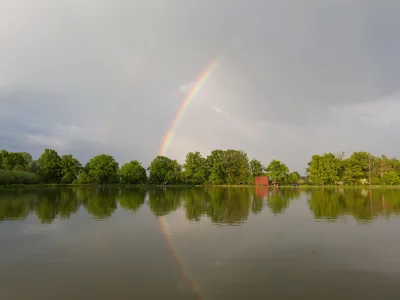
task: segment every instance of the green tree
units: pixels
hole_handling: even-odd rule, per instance
[[[8,155],[8,151],[4,149],[3,148],[0,152],[0,169],[4,170],[6,169],[4,165],[4,163]]]
[[[70,184],[74,182],[78,177],[80,169],[81,169],[81,165],[77,159],[72,156],[73,155],[67,154],[69,155],[64,155],[62,156],[60,161],[61,173],[62,179],[61,177],[61,182],[65,184]]]
[[[145,168],[136,160],[133,160],[128,163],[124,164],[119,171],[119,174],[121,179],[121,183],[126,184],[142,184],[146,182],[147,180],[147,176]]]
[[[340,161],[336,158],[334,154],[330,153],[326,153],[321,156],[319,155],[314,155],[309,163],[308,162],[309,167],[307,170],[310,175],[310,180],[315,184],[319,184],[323,185],[328,184],[334,184],[339,178]]]
[[[289,172],[289,168],[283,163],[279,161],[274,159],[270,163],[266,168],[267,174],[272,180],[273,183],[284,183],[286,179]]]
[[[27,171],[35,174],[39,174],[40,172],[39,163],[38,165],[38,160],[32,160],[29,164]]]
[[[91,182],[91,180],[89,176],[85,171],[81,170],[78,175],[78,177],[75,182],[75,183],[80,184],[90,184]]]
[[[55,150],[49,149],[45,149],[44,153],[41,155],[38,161],[39,168],[41,177],[45,183],[59,183],[62,174],[61,173],[61,160],[58,154]]]
[[[400,178],[396,171],[392,170],[388,172],[383,174],[383,175],[381,178],[381,180],[382,184],[387,185],[396,185],[400,184]]]
[[[211,184],[219,185],[220,184],[224,184],[226,181],[225,176],[226,178],[226,172],[224,162],[224,151],[220,150],[215,150],[207,157],[206,162],[209,175],[208,182]]]
[[[291,172],[293,173],[289,173],[287,177],[287,182],[285,183],[290,184],[298,184],[301,177],[299,173],[297,172]]]
[[[392,158],[391,161],[391,166],[394,171],[400,176],[400,160],[396,159],[397,158]]]
[[[363,177],[367,179],[369,184],[371,185],[374,174],[374,172],[375,160],[376,160],[374,156],[367,152],[362,151],[360,152],[355,152],[349,157],[357,161],[363,172]]]
[[[250,166],[251,174],[253,177],[253,178],[257,176],[261,176],[265,174],[265,169],[261,162],[255,159],[252,159],[249,163]]]
[[[353,185],[360,181],[359,180],[363,178],[364,174],[361,164],[353,157],[343,160],[341,163],[342,169],[341,167],[340,178],[345,184],[349,184]]]
[[[392,169],[392,161],[389,159],[384,155],[380,156],[382,157],[376,158],[375,162],[376,170],[378,174],[381,178]]]
[[[202,184],[206,182],[208,176],[207,171],[206,159],[201,156],[200,152],[191,152],[186,155],[186,159],[183,167],[184,169],[183,174],[183,179],[185,183],[193,185],[197,185]]]
[[[118,164],[112,156],[104,154],[100,154],[90,159],[88,165],[88,170],[89,168],[88,174],[91,181],[97,184],[110,184],[118,182]]]
[[[151,183],[156,184],[162,184],[166,183],[171,184],[178,183],[180,179],[181,166],[176,161],[164,156],[157,156],[151,163],[149,168],[150,170],[149,175],[149,179]]]
[[[248,158],[246,153],[242,151],[238,150],[229,149],[224,152],[223,161],[225,173],[225,184],[232,184],[236,185],[243,184],[248,184],[251,177],[250,168]]]
[[[30,154],[26,152],[9,152],[3,149],[0,153],[0,168],[6,170],[26,171],[32,158]]]

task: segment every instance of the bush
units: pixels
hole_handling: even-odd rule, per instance
[[[21,171],[8,171],[0,170],[0,185],[9,185],[13,184],[15,185],[24,184],[28,185],[29,184],[38,184],[40,181],[40,177],[37,175],[33,173]]]

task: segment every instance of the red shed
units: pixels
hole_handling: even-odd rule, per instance
[[[256,176],[255,179],[255,185],[258,186],[267,186],[269,185],[269,181],[268,176]]]

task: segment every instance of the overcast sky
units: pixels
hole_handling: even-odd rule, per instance
[[[190,104],[172,140],[167,156],[183,161],[187,152],[199,150],[205,157],[212,149],[239,149],[267,164],[273,159],[283,160],[291,169],[302,173],[313,153],[366,150],[376,155],[384,154],[400,157],[400,0],[285,1],[191,0],[69,0],[2,0],[0,4],[0,148],[16,151],[29,151],[37,158],[46,147],[56,149],[60,154],[71,153],[84,163],[92,156],[102,153],[112,154],[121,164],[136,158],[146,166],[158,153],[163,139],[187,92],[186,87],[196,80],[205,66],[219,55],[225,56],[222,62]]]

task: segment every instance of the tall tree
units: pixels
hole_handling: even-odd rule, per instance
[[[202,184],[206,182],[208,176],[207,172],[206,159],[201,156],[200,152],[189,152],[186,156],[184,167],[183,165],[184,170],[182,175],[185,183],[195,185]]]
[[[339,175],[339,171],[340,165],[339,160],[331,153],[326,153],[322,155],[314,155],[309,163],[308,162],[309,167],[307,170],[310,175],[310,180],[315,184],[319,184],[323,185],[328,184],[334,184],[339,178],[338,173]]]
[[[208,182],[211,184],[216,184],[214,185],[224,184],[226,181],[225,176],[226,178],[226,172],[224,162],[224,151],[220,150],[213,150],[206,160],[209,175]]]
[[[147,176],[145,168],[136,160],[134,160],[123,165],[120,170],[119,173],[121,179],[121,183],[126,184],[142,184],[146,182],[147,180]]]
[[[156,184],[165,184],[163,183],[171,184],[178,183],[180,178],[180,174],[181,168],[179,164],[178,164],[176,160],[174,161],[167,157],[163,156],[157,156],[151,163],[149,169],[150,170],[149,175],[149,179],[151,183]]]
[[[341,166],[342,166],[340,174],[340,180],[341,180],[346,184],[351,184],[353,185],[360,181],[363,178],[364,174],[363,170],[360,163],[353,157],[349,157],[351,158],[346,159],[341,162]]]
[[[91,181],[98,184],[110,184],[118,182],[118,164],[112,156],[104,154],[102,154],[94,157],[89,160],[88,167],[89,169],[88,174]]]
[[[260,176],[265,174],[265,169],[261,162],[255,159],[252,159],[249,164],[250,166],[251,174],[253,177]]]
[[[268,176],[272,178],[273,183],[284,183],[289,172],[289,168],[283,163],[275,159],[270,162],[266,169],[267,173]]]
[[[38,163],[41,177],[45,183],[59,183],[61,178],[61,160],[58,154],[55,150],[51,149],[45,149],[44,153],[42,154],[38,160]]]
[[[77,180],[81,167],[81,165],[77,159],[75,158],[70,154],[62,156],[60,161],[61,173],[62,179],[61,177],[61,182],[66,184],[70,184]]]
[[[389,159],[384,155],[380,156],[382,157],[376,158],[376,168],[377,172],[379,175],[381,177],[392,169],[392,161]]]
[[[358,163],[362,169],[365,178],[367,178],[370,185],[372,184],[373,174],[374,173],[375,157],[368,152],[360,151],[362,152],[355,152],[349,157],[355,159]]]
[[[248,184],[251,177],[251,175],[248,157],[246,153],[242,151],[238,150],[229,149],[224,152],[224,156],[223,161],[225,173],[226,184],[236,184],[234,185],[243,184]]]

